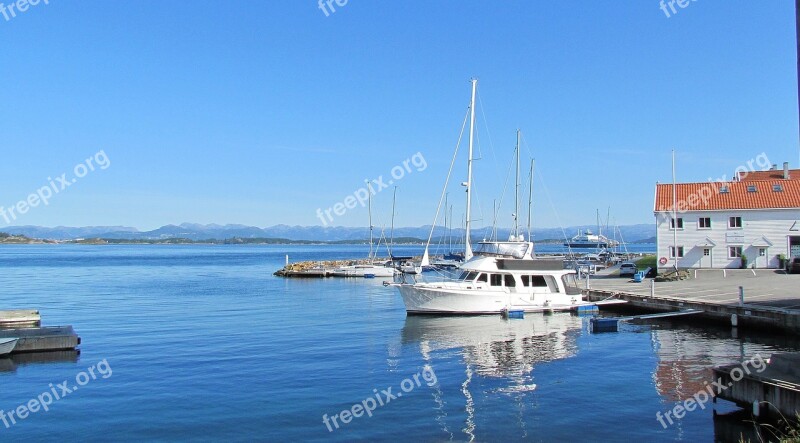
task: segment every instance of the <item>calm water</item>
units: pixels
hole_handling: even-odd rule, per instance
[[[796,349],[796,344],[769,337],[732,338],[730,330],[689,327],[679,322],[627,328],[620,333],[589,334],[586,319],[568,315],[529,315],[523,320],[504,320],[498,317],[444,318],[406,318],[399,294],[375,280],[286,280],[271,276],[289,253],[294,260],[366,256],[363,246],[5,246],[0,249],[0,307],[41,309],[44,325],[72,324],[83,340],[80,357],[63,354],[41,358],[31,356],[0,361],[0,409],[11,411],[67,379],[73,386],[79,373],[105,359],[113,372],[107,379],[100,376],[55,403],[7,428],[0,422],[0,440],[60,440],[349,441],[353,440],[478,441],[712,441],[733,429],[708,409],[695,411],[665,431],[654,417],[699,390],[710,376],[707,366],[738,361],[753,354]],[[384,404],[367,415],[327,428],[323,420],[361,403],[369,407],[377,392]],[[381,391],[389,389],[397,397],[386,403]],[[733,411],[731,405],[718,404],[719,412]],[[414,247],[399,252],[419,252]]]

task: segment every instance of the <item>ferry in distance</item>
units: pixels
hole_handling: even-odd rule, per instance
[[[595,234],[589,230],[581,231],[569,241],[564,243],[564,246],[572,248],[587,248],[604,249],[619,246],[619,242],[615,240],[607,238],[607,237],[601,234]]]

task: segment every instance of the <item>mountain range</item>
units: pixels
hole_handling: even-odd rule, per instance
[[[183,223],[179,225],[167,225],[151,231],[141,231],[135,228],[122,226],[55,227],[27,226],[12,226],[5,228],[0,228],[0,232],[32,238],[58,240],[69,240],[93,238],[132,240],[160,240],[174,238],[183,238],[193,240],[222,240],[236,238],[262,238],[317,241],[356,241],[370,238],[368,227],[334,227],[277,225],[264,228],[235,224],[220,225],[210,224]],[[656,234],[655,224],[637,224],[618,227],[616,238],[630,243],[653,238]],[[562,240],[576,235],[580,229],[596,231],[596,226],[585,225],[565,228],[537,228],[532,230],[533,240]],[[400,227],[394,229],[394,237],[426,239],[430,233],[431,225],[416,227]],[[491,228],[484,227],[471,230],[473,239],[488,238],[491,234]],[[463,237],[464,229],[453,229],[450,233],[454,242]],[[448,235],[447,228],[437,227],[434,233],[434,238]],[[498,229],[497,238],[502,239],[508,238],[510,230],[506,228]],[[373,235],[377,238],[381,236],[380,228],[374,228]],[[383,234],[387,239],[391,236],[387,229]],[[615,235],[607,235],[613,239]]]

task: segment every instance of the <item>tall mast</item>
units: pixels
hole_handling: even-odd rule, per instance
[[[448,223],[448,199],[449,193],[445,193],[445,212],[444,216],[445,220],[444,226],[447,231],[448,251],[449,254],[451,252],[449,247],[450,241],[450,236],[451,234]]]
[[[448,253],[452,253],[452,204],[449,209],[449,217],[448,236]]]
[[[369,187],[368,198],[368,202],[369,224],[370,239],[369,248],[369,259],[372,260],[373,248],[373,228],[371,216],[371,196],[372,190],[371,185],[367,181]]]
[[[477,79],[472,78],[471,81],[472,86],[470,110],[470,124],[469,141],[468,164],[466,188],[466,211],[465,234],[465,260],[470,260],[473,256],[470,242],[471,230],[471,197],[472,175],[473,150],[474,140],[475,110]]]
[[[390,258],[393,258],[392,248],[393,246],[393,233],[394,225],[395,209],[396,197],[397,185],[396,187],[395,185],[393,194],[392,213],[391,223],[390,240],[390,245],[389,250]]]
[[[533,182],[534,164],[535,160],[531,159],[529,190],[528,213],[528,220],[527,227],[528,241],[533,241],[531,235],[531,218],[532,220],[531,210],[533,197]]]
[[[518,128],[517,132],[516,155],[516,164],[515,199],[514,228],[514,235],[519,237],[519,207],[520,167],[520,138],[521,132]]]

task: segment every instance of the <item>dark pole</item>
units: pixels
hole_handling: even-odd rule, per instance
[[[800,0],[796,0],[796,33],[797,55],[797,64],[798,86],[798,105],[799,119],[800,117]],[[800,130],[800,119],[798,128],[800,132]],[[799,148],[798,146],[800,156],[800,145]]]

